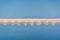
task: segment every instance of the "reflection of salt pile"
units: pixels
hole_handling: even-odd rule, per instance
[[[18,24],[19,25],[24,24],[26,27],[27,24],[31,24],[32,27],[34,24],[40,25],[41,24],[49,25],[47,24],[52,24],[53,26],[57,23],[60,24],[60,19],[34,19],[36,18],[28,19],[30,18],[26,19],[28,18],[24,19],[20,18],[22,19],[0,19],[0,24],[5,24],[3,25],[12,24],[10,25]]]

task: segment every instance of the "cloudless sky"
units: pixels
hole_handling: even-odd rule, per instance
[[[0,17],[4,17],[2,18],[6,17],[5,18],[11,17],[9,18],[14,17],[18,17],[16,18],[20,17],[24,17],[29,16],[29,17],[33,16],[40,17],[60,17],[60,1],[56,0],[0,0]]]

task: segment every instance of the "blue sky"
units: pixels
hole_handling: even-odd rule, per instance
[[[49,1],[45,0],[47,1],[41,0],[9,0],[3,1],[5,0],[0,0],[0,17],[4,17],[2,18],[6,17],[5,18],[11,17],[9,18],[14,17],[18,17],[16,18],[20,17],[24,17],[29,16],[29,17],[33,16],[40,17],[51,17],[49,18],[54,17],[60,17],[60,14],[59,16],[60,12],[59,9],[60,11],[60,4],[59,6],[60,2],[55,0],[49,0],[51,1],[47,0]]]
[[[16,18],[27,17],[27,16],[31,17],[35,17],[48,18],[52,18],[57,17],[55,18],[60,18],[60,1],[58,0],[0,0],[0,18]],[[31,27],[30,25],[26,26],[26,27],[23,25],[19,26],[15,25],[14,26],[8,25],[6,26],[0,25],[0,39],[3,40],[1,39],[6,40],[18,40],[16,39],[21,40],[19,39],[24,40],[28,40],[29,39],[34,40],[32,39],[37,40],[38,38],[38,40],[42,39],[40,40],[53,40],[60,39],[60,25],[56,25],[53,27],[52,25],[48,25],[46,28],[46,26],[42,24],[43,25],[39,26],[35,25]],[[28,28],[29,29],[30,27],[30,30],[25,29]],[[17,30],[18,30],[18,31],[17,32]]]

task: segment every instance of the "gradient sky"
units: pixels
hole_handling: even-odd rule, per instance
[[[24,17],[29,16],[29,17],[33,16],[40,17],[51,17],[49,18],[54,17],[60,17],[59,13],[60,15],[60,1],[56,0],[58,1],[54,0],[55,1],[51,0],[50,1],[48,0],[49,1],[45,0],[0,0],[0,17],[4,17],[2,18],[6,17],[5,18],[11,17],[9,18],[13,17],[11,18],[15,17],[19,18],[17,17]]]
[[[0,18],[14,18],[27,17],[27,16],[32,17],[40,17],[43,18],[41,17],[47,18],[51,18],[55,17],[60,18],[60,1],[58,0],[0,0]],[[13,26],[9,25],[6,26],[0,25],[0,39],[3,40],[1,39],[6,40],[18,40],[16,39],[21,40],[19,39],[24,40],[29,40],[27,39],[32,40],[41,40],[39,39],[44,40],[55,40],[60,39],[60,25],[57,25],[53,27],[52,25],[48,25],[46,28],[46,26],[42,24],[42,25],[38,27],[39,26],[35,25],[32,27],[29,25],[25,27],[26,26],[22,25],[20,27],[16,25]],[[30,27],[30,30],[27,30],[29,29]],[[13,31],[13,29],[14,29],[14,30]],[[16,30],[15,31],[15,29],[16,29]],[[17,30],[18,30],[18,31],[17,32]],[[27,29],[26,29],[26,28],[27,28]]]

